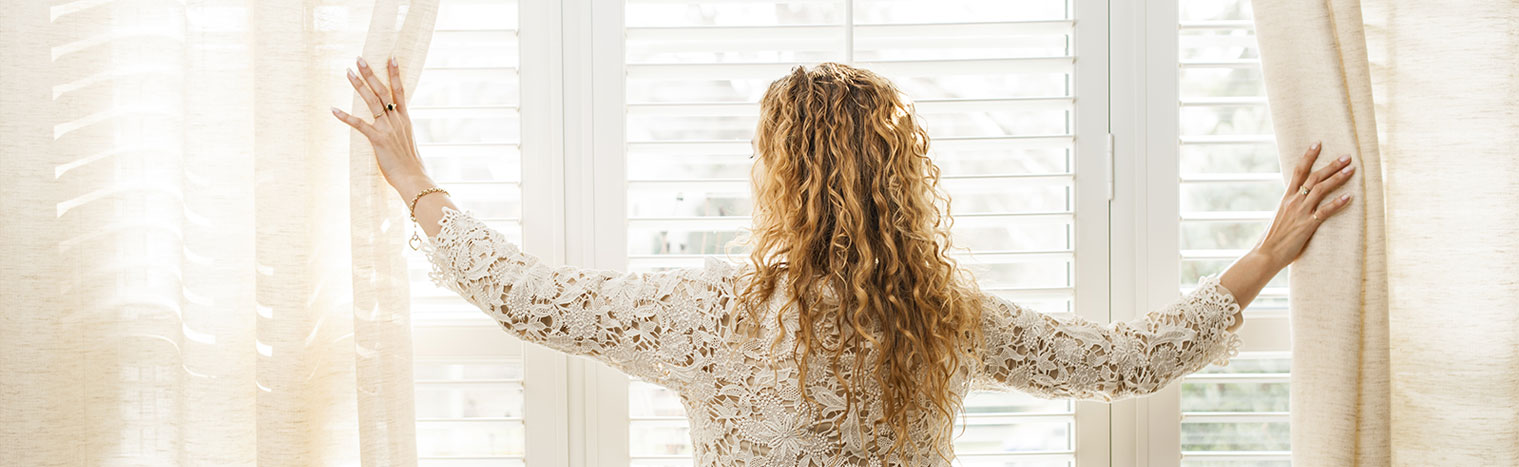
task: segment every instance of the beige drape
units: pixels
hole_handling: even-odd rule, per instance
[[[1285,0],[1254,2],[1254,13],[1275,129],[1284,169],[1292,168],[1311,141],[1323,139],[1325,155],[1353,154],[1359,170],[1346,189],[1358,197],[1346,212],[1326,222],[1290,275],[1294,363],[1291,395],[1293,460],[1297,466],[1510,465],[1519,457],[1519,109],[1519,2],[1480,0],[1421,2],[1382,0]]]
[[[369,145],[330,115],[328,106],[360,107],[342,72],[359,52],[379,67],[394,52],[415,84],[431,35],[437,0],[71,1],[2,0],[0,14],[0,397],[0,463],[7,465],[404,465],[416,463],[406,282],[401,253],[407,233],[405,211],[375,172]]]

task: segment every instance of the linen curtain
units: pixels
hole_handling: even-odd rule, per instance
[[[377,173],[368,142],[332,117],[327,107],[339,104],[356,115],[370,115],[343,75],[360,52],[381,72],[391,53],[399,59],[408,87],[416,84],[432,32],[437,0],[71,1],[0,0],[0,243],[0,457],[6,465],[403,465],[416,463],[406,279],[402,256],[407,215]]]
[[[1283,171],[1290,173],[1311,141],[1323,139],[1322,166],[1344,152],[1354,156],[1359,170],[1346,187],[1357,197],[1345,212],[1326,222],[1289,274],[1294,361],[1291,394],[1293,463],[1322,466],[1443,465],[1508,465],[1519,456],[1519,149],[1519,3],[1508,1],[1283,0],[1254,2],[1254,15]]]

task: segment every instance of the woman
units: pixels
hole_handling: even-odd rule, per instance
[[[698,465],[944,465],[951,459],[951,426],[965,394],[974,387],[1019,390],[1043,397],[1110,401],[1150,393],[1212,362],[1226,364],[1236,353],[1242,311],[1271,277],[1297,257],[1320,223],[1347,205],[1349,196],[1322,201],[1352,173],[1348,156],[1310,173],[1321,148],[1316,143],[1301,160],[1269,230],[1254,248],[1220,275],[1204,277],[1195,291],[1171,305],[1133,321],[1102,325],[1079,318],[1056,319],[983,292],[948,258],[947,201],[937,190],[938,169],[928,157],[928,139],[911,107],[889,81],[866,70],[830,63],[796,70],[772,83],[762,99],[752,179],[755,196],[750,263],[741,266],[711,258],[704,267],[641,274],[547,266],[457,207],[428,178],[415,148],[398,68],[391,59],[388,89],[360,59],[361,76],[348,75],[376,118],[371,124],[333,108],[336,116],[371,139],[380,168],[427,234],[433,279],[459,293],[519,337],[569,353],[590,356],[679,393],[688,412]]]

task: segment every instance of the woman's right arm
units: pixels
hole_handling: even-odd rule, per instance
[[[399,67],[394,60],[388,62],[389,87],[360,59],[358,72],[347,76],[376,119],[372,123],[333,108],[333,115],[370,139],[380,171],[404,203],[414,203],[412,214],[429,239],[424,244],[433,269],[430,275],[434,282],[461,295],[519,338],[568,353],[596,358],[632,375],[669,385],[690,379],[688,374],[699,371],[705,360],[688,358],[703,348],[715,348],[719,333],[716,317],[727,300],[734,265],[711,259],[704,268],[685,268],[654,273],[634,273],[550,265],[529,254],[475,217],[458,209],[446,193],[434,192],[417,196],[435,185],[427,174],[415,144]]]
[[[1323,219],[1340,211],[1349,201],[1348,194],[1324,203],[1327,194],[1343,184],[1353,172],[1346,156],[1317,171],[1309,170],[1321,151],[1318,144],[1313,145],[1296,168],[1270,228],[1255,247],[1221,274],[1202,277],[1196,290],[1168,306],[1134,320],[1101,324],[1079,317],[1062,319],[1023,308],[1002,298],[987,295],[988,306],[983,310],[984,343],[981,364],[975,378],[979,386],[1016,389],[1046,398],[1072,398],[1110,401],[1151,393],[1211,363],[1225,364],[1237,351],[1242,312],[1272,277],[1297,258]]]

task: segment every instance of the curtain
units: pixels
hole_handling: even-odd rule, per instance
[[[1289,173],[1311,141],[1324,140],[1323,166],[1341,154],[1351,154],[1359,168],[1345,189],[1355,194],[1355,204],[1323,225],[1289,275],[1293,361],[1291,394],[1293,462],[1309,466],[1456,465],[1504,465],[1519,457],[1519,152],[1519,3],[1508,1],[1283,0],[1255,2],[1253,8],[1270,105],[1284,171]]]
[[[0,0],[0,254],[0,457],[5,465],[404,465],[416,463],[406,279],[400,250],[408,233],[405,210],[380,179],[366,140],[332,117],[327,107],[340,104],[356,115],[370,115],[343,75],[360,52],[383,74],[386,57],[397,56],[409,88],[418,80],[434,21],[437,0],[69,1]]]

